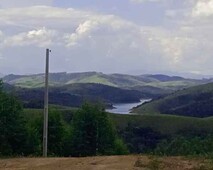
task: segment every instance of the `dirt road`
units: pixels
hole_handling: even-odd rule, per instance
[[[201,159],[188,159],[180,157],[162,157],[144,156],[140,156],[137,155],[133,156],[101,156],[97,157],[75,158],[22,158],[4,159],[0,159],[0,170],[150,170],[164,169],[167,170],[194,170],[209,169],[213,168],[213,164],[209,160]]]

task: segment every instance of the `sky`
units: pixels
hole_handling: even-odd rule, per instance
[[[108,0],[106,1],[96,0],[0,0],[0,73],[7,74],[25,74],[40,73],[44,72],[46,47],[51,49],[50,60],[50,72],[75,72],[94,71],[108,73],[121,73],[136,74],[159,73],[187,73],[209,75],[213,75],[213,0]]]

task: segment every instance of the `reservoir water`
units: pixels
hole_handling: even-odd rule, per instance
[[[141,99],[140,102],[134,103],[117,104],[113,104],[113,107],[115,108],[111,109],[106,109],[106,111],[112,113],[125,114],[129,114],[132,108],[144,103],[151,100],[152,99]]]

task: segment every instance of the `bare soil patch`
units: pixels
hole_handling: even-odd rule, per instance
[[[75,158],[20,158],[4,159],[0,159],[0,170],[156,170],[160,169],[171,170],[207,170],[213,169],[213,164],[211,160],[207,160],[199,158],[190,159],[182,157],[161,157],[149,156],[131,155],[129,156],[99,156],[95,157]]]

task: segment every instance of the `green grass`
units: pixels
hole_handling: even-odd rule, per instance
[[[183,117],[185,116],[164,115],[159,114],[147,115],[129,115],[115,114],[109,113],[109,115],[114,123],[118,129],[123,129],[127,127],[129,123],[130,124],[140,127],[148,127],[160,132],[164,134],[173,134],[181,130],[188,129],[194,130],[197,131],[197,130],[202,131],[206,131],[210,133],[213,133],[213,117],[205,118]],[[29,119],[33,119],[37,117],[39,115],[43,114],[43,109],[24,109],[24,112],[28,120]],[[58,110],[60,110],[64,117],[64,119],[68,119],[69,122],[71,120],[70,119],[76,110],[76,108],[62,108]]]
[[[31,76],[33,77],[27,76],[28,77],[23,77],[15,80],[11,82],[13,83],[17,86],[21,87],[30,88],[42,87],[44,84],[44,78],[40,76]]]
[[[132,124],[136,126],[143,127],[149,127],[153,129],[154,130],[159,131],[165,134],[172,134],[177,132],[183,129],[188,129],[188,128],[196,130],[204,130],[208,131],[213,132],[213,118],[204,118],[206,119],[199,118],[189,117],[170,115],[163,115],[159,114],[147,115],[126,115],[114,114],[110,114],[111,117],[115,124],[121,129],[125,128],[128,124]]]
[[[152,82],[147,85],[150,85],[156,87],[160,87],[158,86],[165,87],[171,87],[186,86],[193,86],[198,84],[192,81],[180,80],[182,81],[175,81],[161,82]]]
[[[76,83],[98,83],[110,86],[116,87],[116,85],[112,83],[108,80],[107,79],[102,77],[98,75],[92,75],[94,76],[87,77],[83,79],[82,79],[78,82]]]

